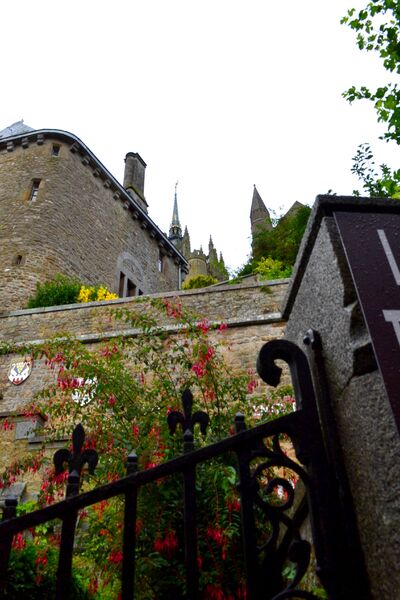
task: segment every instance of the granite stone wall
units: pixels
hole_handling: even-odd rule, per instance
[[[349,202],[356,210],[358,201],[362,211],[372,202],[364,199],[321,197],[316,205],[305,236],[292,281],[283,306],[283,316],[288,319],[285,337],[303,347],[303,336],[308,329],[313,328],[321,335],[333,414],[341,448],[357,522],[357,526],[372,596],[375,600],[390,600],[400,597],[400,573],[398,569],[400,550],[400,441],[394,418],[374,356],[369,335],[361,311],[341,240],[332,214],[333,206],[342,211]]]
[[[73,144],[47,136],[38,143],[34,140],[18,145],[10,144],[0,150],[0,311],[22,308],[35,289],[36,283],[50,279],[58,272],[76,277],[88,284],[106,284],[109,289],[118,293],[120,269],[128,276],[143,294],[179,289],[179,267],[171,249],[162,243],[144,220],[139,219],[126,200],[112,190],[109,180],[102,177],[93,160],[82,155]],[[31,198],[33,182],[40,182],[35,196]],[[60,146],[58,155],[52,154],[55,141]],[[159,271],[160,251],[162,256],[162,272]]]

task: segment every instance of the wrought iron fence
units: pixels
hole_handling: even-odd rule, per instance
[[[241,510],[242,538],[246,578],[246,599],[251,600],[282,600],[290,598],[316,599],[313,593],[298,588],[310,564],[312,544],[302,536],[301,528],[306,518],[310,519],[318,575],[330,599],[367,599],[366,589],[357,560],[358,553],[357,542],[349,533],[350,512],[343,508],[344,480],[338,480],[338,456],[332,449],[332,436],[324,425],[326,418],[318,409],[307,357],[296,345],[284,340],[275,340],[264,345],[258,357],[257,368],[262,379],[273,386],[279,383],[282,370],[274,363],[279,358],[289,364],[296,398],[296,410],[291,414],[247,430],[243,415],[237,414],[235,420],[235,434],[211,445],[195,450],[193,440],[193,427],[197,422],[204,432],[208,423],[208,416],[200,411],[192,413],[192,395],[188,389],[182,394],[183,412],[174,411],[167,416],[171,432],[180,424],[183,432],[183,453],[179,457],[144,471],[139,471],[136,454],[129,455],[126,477],[84,493],[79,493],[80,473],[85,462],[92,471],[98,462],[95,450],[83,450],[85,432],[79,424],[73,432],[73,451],[58,450],[54,458],[56,469],[68,462],[69,474],[65,500],[25,515],[15,517],[16,501],[7,499],[0,528],[0,588],[4,589],[13,537],[18,533],[55,519],[62,522],[56,590],[56,600],[66,600],[69,596],[76,525],[79,511],[104,500],[119,496],[124,498],[123,558],[121,580],[121,600],[131,600],[135,595],[135,563],[137,502],[140,489],[149,484],[177,474],[182,474],[184,507],[183,518],[186,589],[186,599],[191,600],[199,599],[199,572],[197,548],[196,466],[230,452],[236,455]],[[304,499],[298,503],[292,483],[279,472],[267,482],[263,474],[272,467],[289,469],[297,474],[305,491]],[[282,434],[289,437],[295,449],[297,460],[290,458],[281,447]],[[278,486],[284,491],[285,500],[278,505],[268,501],[270,492]],[[268,534],[261,544],[257,532],[257,521],[261,514],[268,526]],[[295,566],[290,582],[282,574],[288,561]],[[307,339],[316,348],[315,335]]]

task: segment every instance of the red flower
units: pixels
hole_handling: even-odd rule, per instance
[[[116,402],[116,397],[112,394],[111,394],[108,399],[109,405],[110,407],[115,406]]]
[[[195,363],[194,363],[192,367],[192,370],[196,375],[199,378],[204,376],[206,372],[204,366],[204,365],[199,362]]]
[[[42,555],[41,557],[40,555],[36,557],[35,564],[37,565],[41,565],[46,566],[47,564],[47,559],[46,555]]]
[[[238,499],[232,498],[234,499],[229,499],[226,501],[226,505],[230,513],[234,511],[238,512],[240,509],[240,502]]]
[[[171,302],[164,298],[163,301],[166,310],[167,316],[179,319],[180,318],[182,317],[182,305],[179,301],[175,300],[175,302]]]
[[[255,380],[253,379],[249,381],[247,387],[248,393],[252,393],[257,386],[258,388],[258,382]]]
[[[26,547],[26,542],[24,538],[23,539],[23,534],[24,533],[20,532],[15,535],[13,540],[12,547],[16,549],[21,550]]]
[[[214,390],[207,390],[209,389],[205,390],[205,396],[208,400],[213,401],[215,400],[215,394]]]
[[[208,347],[206,352],[204,356],[205,363],[206,362],[208,362],[214,356],[215,352],[215,351],[212,347]]]
[[[219,330],[220,332],[227,329],[228,327],[229,326],[225,323],[221,323],[218,328],[218,332]]]
[[[210,537],[217,545],[221,546],[225,543],[225,538],[222,532],[221,528],[209,526],[206,532],[208,537]]]
[[[159,537],[155,540],[154,545],[154,550],[170,560],[174,555],[178,547],[178,541],[175,532],[170,529],[166,534],[164,538]]]
[[[114,564],[119,564],[123,559],[123,554],[121,550],[113,550],[108,557],[108,561]]]
[[[203,319],[203,320],[197,323],[197,327],[204,333],[206,333],[209,331],[210,327],[210,325],[207,319]]]
[[[98,580],[96,577],[92,577],[94,578],[91,578],[89,583],[88,590],[90,594],[96,594],[98,590]]]
[[[204,598],[208,600],[227,600],[227,599],[223,591],[219,586],[212,584],[208,584],[204,590]]]

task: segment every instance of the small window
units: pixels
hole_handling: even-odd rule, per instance
[[[132,297],[136,295],[136,287],[133,282],[129,279],[127,281],[127,291],[126,296],[128,297]]]
[[[61,144],[53,144],[52,147],[52,156],[56,156],[55,157],[59,156],[61,146],[59,145]]]
[[[161,252],[159,253],[158,264],[158,270],[160,273],[163,272],[164,266],[164,258]]]
[[[23,255],[16,255],[13,259],[12,263],[14,267],[15,266],[22,266],[24,263],[25,262],[24,257]]]
[[[32,185],[29,201],[35,201],[37,198],[39,190],[41,180],[33,180]]]
[[[144,295],[143,294],[143,292],[140,288],[138,291],[138,296]]]
[[[127,297],[132,297],[136,295],[137,286],[133,282],[133,281],[129,279],[125,273],[121,272],[120,271],[119,287],[119,291],[118,293],[120,298]]]

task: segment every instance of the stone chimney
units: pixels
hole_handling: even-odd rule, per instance
[[[147,213],[147,203],[144,196],[144,185],[146,164],[138,153],[130,152],[125,156],[125,166],[123,186],[130,194],[141,206]]]

